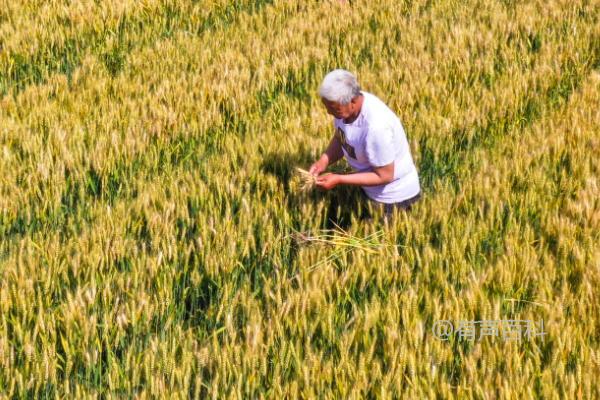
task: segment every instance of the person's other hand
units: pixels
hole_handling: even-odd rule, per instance
[[[340,176],[337,174],[324,174],[326,175],[318,176],[316,180],[316,185],[321,188],[328,190],[332,189],[340,183]]]
[[[309,173],[310,173],[315,176],[317,176],[323,172],[326,169],[327,165],[321,160],[319,160],[314,163],[313,163],[309,169]]]

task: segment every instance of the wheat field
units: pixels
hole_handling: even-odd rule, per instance
[[[0,0],[0,397],[5,398],[411,398],[549,398],[600,398],[600,95],[600,2],[596,0],[408,0],[293,2],[284,1],[64,0]],[[399,214],[390,222],[360,218],[363,209],[358,188],[338,187],[331,191],[303,191],[295,171],[313,163],[329,143],[332,123],[317,94],[322,77],[336,67],[355,72],[363,89],[380,97],[400,116],[420,175],[423,197],[410,213]],[[436,320],[543,320],[546,335],[513,342],[490,336],[472,341],[453,335],[446,341],[434,336]],[[349,171],[343,162],[330,171]]]

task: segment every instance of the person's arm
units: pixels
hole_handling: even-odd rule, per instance
[[[317,161],[310,167],[309,172],[314,175],[317,176],[327,168],[327,166],[333,164],[339,160],[343,157],[343,153],[342,148],[337,135],[334,135],[331,140],[325,152],[321,156],[319,160]]]
[[[394,162],[381,167],[374,167],[372,172],[363,172],[340,175],[340,184],[344,184],[362,186],[373,186],[386,184],[392,181],[394,176]]]
[[[354,185],[359,186],[375,186],[389,183],[393,180],[394,174],[394,162],[381,167],[374,167],[374,171],[345,174],[329,174],[317,178],[316,184],[324,189],[329,190],[340,184]]]
[[[389,127],[374,127],[368,133],[365,141],[365,150],[366,156],[374,171],[346,174],[342,175],[336,174],[330,174],[322,177],[318,177],[316,184],[322,188],[328,190],[340,184],[356,185],[361,186],[375,186],[389,183],[393,180],[394,174],[394,156],[393,133]]]

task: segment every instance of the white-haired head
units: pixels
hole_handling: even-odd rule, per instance
[[[347,70],[337,69],[328,73],[324,78],[321,84],[319,91],[320,96],[325,99],[334,102],[344,105],[349,104],[352,99],[360,94],[360,87],[355,76]]]

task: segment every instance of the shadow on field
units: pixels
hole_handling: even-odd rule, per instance
[[[265,155],[262,162],[261,167],[264,172],[275,176],[284,187],[286,193],[289,193],[289,183],[294,173],[294,169],[298,166],[302,168],[308,169],[311,164],[315,161],[312,153],[302,148],[297,153],[281,152],[272,152]]]
[[[333,228],[337,225],[345,229],[351,225],[352,215],[358,216],[362,220],[372,217],[366,206],[367,198],[360,187],[343,185],[337,187],[330,191],[316,190],[308,196],[310,201],[317,201],[324,198],[327,200],[327,210],[324,216],[324,228],[329,229]],[[297,208],[301,201],[306,201],[306,196],[301,196],[290,190],[289,183],[295,173],[294,169],[298,166],[307,170],[314,160],[314,155],[303,149],[296,153],[271,152],[264,156],[261,167],[264,172],[274,175],[284,188],[286,194],[287,208]],[[334,172],[343,172],[343,167],[337,165],[328,170]]]
[[[351,225],[353,216],[363,221],[368,219],[372,216],[367,206],[368,199],[360,187],[343,185],[335,188],[323,194],[329,199],[324,229],[332,229],[338,226],[347,230]]]

